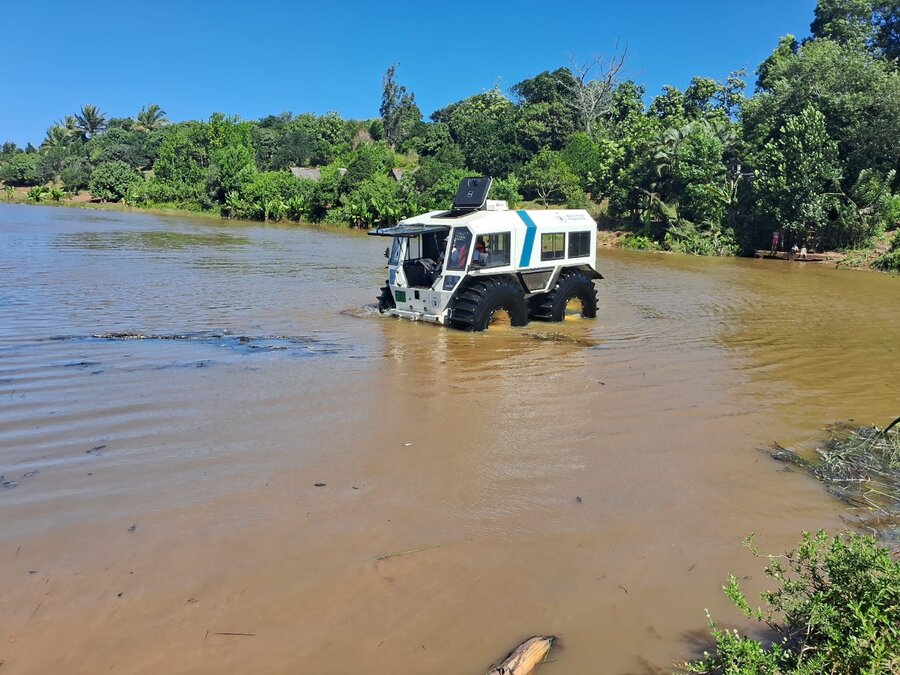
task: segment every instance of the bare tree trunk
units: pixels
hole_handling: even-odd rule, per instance
[[[595,56],[582,63],[572,56],[570,70],[572,82],[562,81],[563,86],[570,91],[572,98],[568,103],[575,110],[587,135],[592,135],[595,121],[610,111],[612,106],[612,95],[627,60],[627,47],[619,53],[618,42],[613,56],[608,59],[602,56]]]

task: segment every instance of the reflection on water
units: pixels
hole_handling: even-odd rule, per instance
[[[380,242],[350,232],[32,207],[0,206],[0,509],[0,642],[9,672],[223,672],[238,662],[254,672],[347,672],[477,672],[529,634],[562,634],[566,672],[648,672],[689,654],[706,609],[726,621],[733,616],[719,590],[727,572],[756,576],[758,566],[739,543],[752,530],[767,551],[790,548],[802,528],[840,528],[842,508],[813,481],[772,461],[756,449],[773,441],[801,446],[837,417],[883,422],[896,416],[899,279],[781,263],[602,251],[599,318],[468,333],[383,317],[369,307],[383,276]],[[422,554],[376,559],[421,548]]]
[[[246,237],[220,232],[193,233],[162,231],[113,231],[109,232],[91,232],[61,233],[56,237],[55,247],[95,250],[150,251],[158,252],[189,249],[208,248],[228,248],[248,245],[252,242]]]

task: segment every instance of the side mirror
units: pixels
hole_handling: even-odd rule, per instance
[[[386,258],[390,258],[390,251],[389,247],[386,247],[384,253],[384,257]]]

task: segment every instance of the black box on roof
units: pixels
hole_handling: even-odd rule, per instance
[[[492,184],[492,177],[470,177],[462,180],[460,184],[452,206],[452,210],[477,210],[484,207]]]

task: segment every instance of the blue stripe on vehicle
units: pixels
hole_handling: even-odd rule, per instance
[[[527,267],[530,263],[536,235],[536,225],[532,219],[526,211],[521,210],[516,212],[526,226],[526,233],[520,260],[519,267]]]

